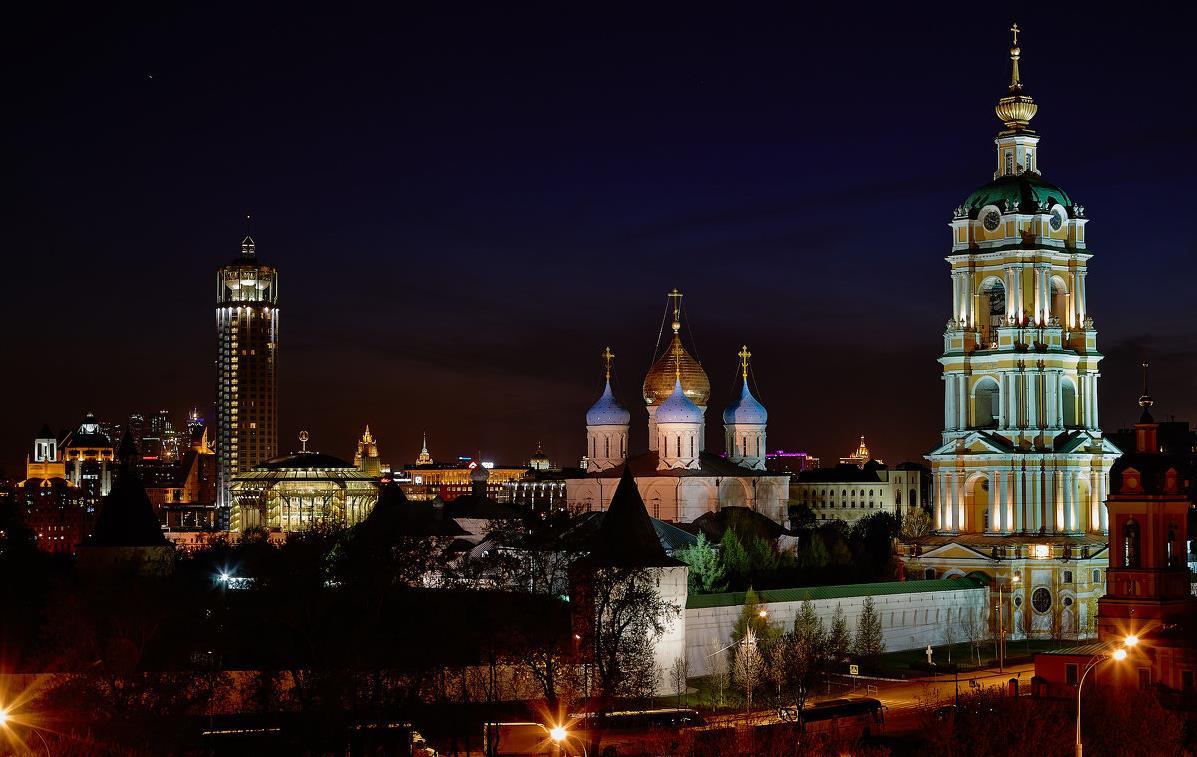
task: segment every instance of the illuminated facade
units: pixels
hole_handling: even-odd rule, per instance
[[[247,235],[241,244],[241,256],[218,269],[216,285],[218,340],[216,410],[216,450],[218,465],[217,497],[220,511],[226,514],[232,505],[232,484],[236,476],[277,455],[277,371],[279,322],[277,270],[258,261],[254,240]]]
[[[952,308],[943,339],[944,429],[940,445],[927,455],[932,467],[935,535],[908,546],[907,570],[920,576],[943,577],[978,571],[1003,584],[1011,601],[1004,627],[1036,636],[1091,636],[1097,601],[1105,586],[1097,577],[1105,561],[1107,518],[1104,502],[1111,466],[1120,453],[1101,433],[1097,409],[1098,352],[1096,329],[1086,298],[1087,252],[1084,208],[1042,177],[1037,134],[1028,126],[1038,107],[1022,89],[1016,31],[1009,91],[994,108],[1005,127],[997,136],[994,179],[971,194],[953,214],[951,255]]]
[[[703,367],[682,344],[682,294],[675,289],[668,295],[672,312],[672,338],[649,370],[642,384],[642,396],[648,412],[648,453],[631,456],[628,451],[629,412],[617,401],[612,388],[611,351],[602,353],[607,375],[602,394],[586,414],[586,470],[584,475],[565,476],[567,507],[580,511],[606,510],[624,469],[630,467],[643,501],[654,519],[689,522],[706,513],[732,506],[749,507],[781,523],[787,518],[789,474],[765,470],[767,413],[748,387],[748,350],[744,347],[739,353],[742,381],[738,395],[723,415],[726,455],[716,454],[705,450],[705,414],[710,398],[710,383]]]
[[[854,465],[862,469],[866,464],[873,460],[871,453],[865,441],[865,437],[861,435],[858,447],[848,456],[840,458],[839,461],[840,465]],[[884,461],[878,458],[875,462],[883,465]]]
[[[116,449],[113,442],[102,430],[94,414],[88,413],[80,425],[66,436],[58,446],[65,468],[65,476],[73,485],[79,488],[83,503],[89,513],[95,513],[98,509],[101,499],[109,494],[112,488]]]
[[[271,459],[237,476],[231,486],[233,502],[230,531],[242,531],[252,528],[263,528],[284,534],[306,530],[316,526],[350,527],[364,520],[377,502],[380,489],[376,479],[362,472],[353,464],[330,455],[306,450],[306,434],[300,436],[305,447],[303,451]]]
[[[373,478],[380,477],[382,468],[377,445],[377,441],[370,431],[368,424],[358,442],[354,458],[354,465],[365,474]]]
[[[21,499],[21,513],[26,526],[32,531],[38,549],[53,553],[72,554],[87,535],[89,520],[83,501],[84,491],[67,479],[65,462],[60,453],[57,440],[47,425],[43,427],[35,439],[33,452],[26,459],[26,478],[17,485],[17,494]]]

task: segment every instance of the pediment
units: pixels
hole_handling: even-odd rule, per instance
[[[950,542],[937,547],[923,552],[919,555],[919,559],[978,559],[976,558],[986,559],[988,556],[970,547],[954,542]]]
[[[980,431],[973,431],[965,437],[951,441],[932,451],[928,456],[945,455],[955,455],[961,453],[961,447],[967,454],[1009,454],[1014,451],[1014,447],[1001,437]]]

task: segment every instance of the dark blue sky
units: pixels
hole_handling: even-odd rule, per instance
[[[385,13],[328,6],[320,13],[214,6],[53,13],[5,24],[8,201],[4,202],[6,401],[0,459],[14,467],[41,422],[64,428],[90,409],[105,417],[210,404],[214,392],[214,267],[236,254],[248,211],[260,256],[282,271],[281,448],[307,427],[317,448],[345,456],[367,421],[380,437],[384,459],[398,464],[416,456],[423,429],[440,458],[473,451],[516,462],[542,441],[553,458],[571,461],[583,452],[583,413],[599,392],[599,350],[613,345],[625,404],[636,404],[669,287],[684,290],[698,350],[713,382],[712,446],[718,446],[718,414],[732,392],[738,344],[748,342],[770,421],[770,447],[805,448],[828,459],[847,453],[860,433],[887,460],[912,459],[936,443],[943,412],[937,359],[950,296],[948,223],[952,209],[993,172],[994,103],[1008,82],[1008,26],[1020,21],[1026,89],[1038,101],[1043,174],[1087,207],[1090,250],[1089,302],[1107,358],[1101,386],[1103,425],[1109,430],[1133,420],[1141,354],[1152,355],[1157,403],[1163,414],[1196,419],[1197,332],[1192,324],[1195,243],[1191,231],[1195,142],[1190,9],[1017,4],[931,7],[903,3],[880,13],[858,3],[808,9],[673,6],[433,4]],[[644,446],[643,410],[635,411],[633,449]]]

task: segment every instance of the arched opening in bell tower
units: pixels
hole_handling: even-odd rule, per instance
[[[1064,428],[1075,428],[1077,425],[1077,393],[1075,385],[1070,378],[1065,378],[1061,380],[1060,388],[1061,404],[1061,423]]]
[[[965,502],[966,518],[964,531],[977,532],[988,531],[990,527],[990,484],[988,476],[978,472],[968,479],[965,489]]]
[[[997,381],[990,377],[982,377],[975,386],[973,400],[973,427],[981,429],[997,428],[999,424],[999,417],[1001,404],[1000,389]]]
[[[1007,320],[1006,295],[1005,287],[999,278],[993,277],[983,281],[981,289],[983,295],[982,300],[985,305],[988,314],[986,322],[983,324],[985,332],[982,338],[982,344],[988,348],[997,348],[997,327],[1005,325]]]
[[[1069,291],[1066,283],[1062,277],[1053,276],[1050,281],[1050,316],[1057,318],[1060,325],[1072,326],[1068,319],[1069,303]]]

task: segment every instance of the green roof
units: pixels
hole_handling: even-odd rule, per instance
[[[962,578],[918,580],[899,582],[885,582],[762,590],[757,593],[762,603],[788,602],[902,594],[913,593],[965,590],[980,588],[983,584],[971,578]],[[686,609],[696,609],[742,605],[746,595],[745,591],[715,594],[689,594]]]
[[[970,218],[976,219],[980,210],[987,205],[997,205],[1004,212],[1012,212],[1016,210],[1026,213],[1040,212],[1041,207],[1047,208],[1059,204],[1068,209],[1073,208],[1073,202],[1064,190],[1044,181],[1038,174],[1026,172],[1018,175],[1008,175],[999,177],[981,187],[968,196],[963,205]]]

